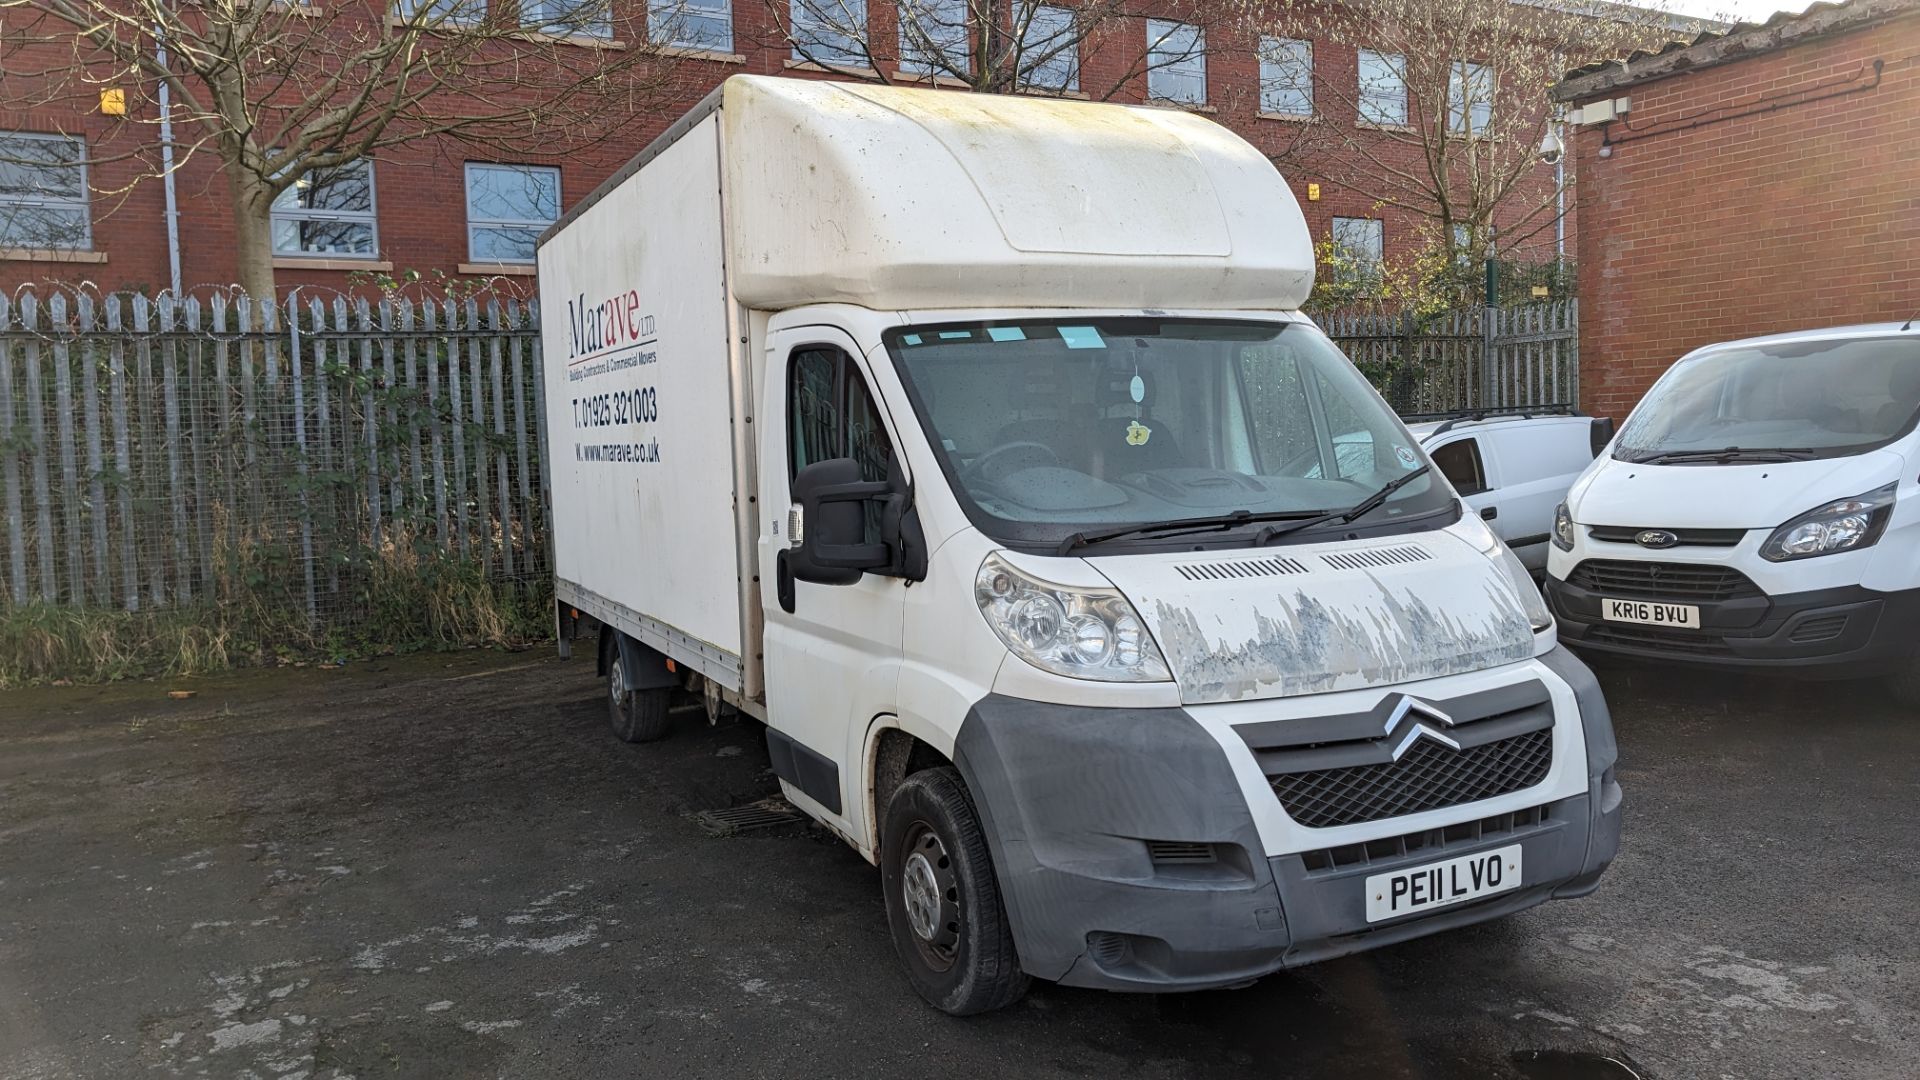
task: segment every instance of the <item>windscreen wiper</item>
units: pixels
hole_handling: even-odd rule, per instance
[[[1096,532],[1079,531],[1065,537],[1056,548],[1056,554],[1063,556],[1080,547],[1122,537],[1153,532],[1168,536],[1207,531],[1220,531],[1255,522],[1284,522],[1264,529],[1256,536],[1255,545],[1261,545],[1275,537],[1331,521],[1352,521],[1378,508],[1394,493],[1429,471],[1431,466],[1423,465],[1414,470],[1394,479],[1354,506],[1343,510],[1304,510],[1255,513],[1244,509],[1210,517],[1186,518],[1144,523]]]
[[[1249,523],[1269,521],[1292,521],[1304,519],[1321,519],[1338,511],[1308,510],[1266,512],[1258,513],[1242,509],[1222,515],[1173,519],[1138,524],[1100,531],[1077,531],[1064,538],[1056,547],[1056,555],[1064,556],[1081,547],[1127,536],[1170,530],[1162,535],[1180,535],[1192,532],[1221,531]]]
[[[1378,508],[1395,492],[1430,471],[1430,465],[1422,465],[1414,470],[1394,479],[1357,504],[1346,510],[1326,513],[1310,518],[1264,528],[1255,537],[1255,546],[1262,546],[1280,536],[1330,522],[1351,522]]]
[[[1731,462],[1737,460],[1788,461],[1810,459],[1818,453],[1814,448],[1753,448],[1736,446],[1715,450],[1657,452],[1637,459],[1636,463],[1679,463],[1695,461]]]

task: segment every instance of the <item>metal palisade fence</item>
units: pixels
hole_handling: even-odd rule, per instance
[[[1421,316],[1412,312],[1342,311],[1313,313],[1317,323],[1346,353],[1401,413],[1427,413],[1484,408],[1578,403],[1578,301],[1570,300],[1508,308],[1474,308]]]
[[[539,426],[543,411],[536,307],[514,301],[300,298],[268,303],[217,293],[204,299],[24,292],[0,300],[0,499],[4,499],[5,563],[0,566],[0,611],[34,605],[136,612],[199,610],[267,648],[322,646],[328,637],[371,622],[383,633],[455,640],[503,636],[501,605],[517,591],[544,591],[549,565]]]
[[[536,305],[511,301],[298,296],[265,304],[231,292],[188,298],[26,291],[0,298],[0,495],[4,503],[4,551],[0,563],[0,647],[15,642],[7,616],[55,611],[166,619],[222,637],[225,654],[499,641],[541,634],[550,626],[551,568],[543,454],[544,403]],[[1336,312],[1317,315],[1321,325],[1403,413],[1573,401],[1577,387],[1577,310],[1568,302],[1527,308],[1452,312],[1430,317]],[[52,649],[40,671],[58,668]]]

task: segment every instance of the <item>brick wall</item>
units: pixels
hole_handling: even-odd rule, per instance
[[[97,163],[92,166],[94,250],[75,261],[33,261],[0,257],[0,290],[24,283],[90,283],[102,289],[163,289],[169,281],[162,186],[156,181],[134,182],[143,165],[122,155],[154,137],[152,124],[99,116],[85,101],[24,112],[0,111],[0,129],[83,134]],[[1254,37],[1217,30],[1208,45],[1208,114],[1278,158],[1317,240],[1329,236],[1333,216],[1382,218],[1389,258],[1416,246],[1416,217],[1378,205],[1342,180],[1352,175],[1337,149],[1290,155],[1299,121],[1259,117],[1259,76]],[[468,261],[463,171],[465,161],[505,161],[498,153],[441,145],[382,151],[374,162],[380,266],[454,274]],[[559,166],[564,207],[576,202],[727,76],[739,73],[792,75],[788,49],[762,0],[734,0],[736,58],[678,60],[673,94],[613,143],[558,156],[518,155],[511,163]],[[216,158],[203,151],[178,172],[183,279],[189,286],[231,281],[234,275],[228,194]],[[1081,55],[1083,88],[1102,92],[1136,66],[1144,48],[1145,20],[1130,20],[1085,43]],[[1351,48],[1316,41],[1314,62],[1320,123],[1353,127],[1355,118],[1340,103],[1354,97],[1355,57]],[[344,288],[348,270],[283,268],[276,273],[280,285]],[[890,9],[876,2],[871,13],[876,41],[894,33]],[[1551,197],[1554,170],[1541,166],[1531,184],[1528,198]],[[1145,78],[1129,80],[1114,100],[1144,101]],[[1532,242],[1533,256],[1550,256],[1553,234],[1550,223]],[[532,278],[507,278],[506,286],[531,291]],[[1307,184],[1319,183],[1322,199],[1308,202]],[[1416,167],[1415,150],[1406,146],[1404,166]]]
[[[1703,344],[1773,332],[1911,317],[1920,309],[1920,14],[1599,95],[1632,99],[1628,122],[1583,127],[1574,140],[1580,230],[1577,247],[1582,305],[1581,403],[1591,413],[1622,418],[1676,358]],[[1871,64],[1885,62],[1877,87]]]

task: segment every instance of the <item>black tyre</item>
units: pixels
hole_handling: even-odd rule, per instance
[[[923,999],[951,1015],[969,1015],[1000,1009],[1022,998],[1030,982],[1020,968],[1012,935],[979,819],[959,774],[950,766],[914,772],[896,789],[886,809],[881,854],[883,887],[891,935],[911,982]]]
[[[609,659],[607,679],[610,723],[617,737],[629,743],[658,741],[669,733],[670,722],[668,710],[672,693],[671,687],[642,690],[629,690],[625,688],[624,658],[617,646]]]

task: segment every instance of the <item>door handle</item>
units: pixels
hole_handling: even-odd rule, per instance
[[[776,596],[781,609],[788,614],[795,613],[795,580],[789,560],[789,551],[783,549],[776,553]]]
[[[1485,520],[1493,520],[1498,518],[1498,507],[1489,506],[1480,510],[1480,516]]]

